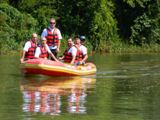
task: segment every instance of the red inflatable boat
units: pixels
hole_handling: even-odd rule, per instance
[[[23,72],[26,74],[40,74],[52,76],[78,76],[89,75],[96,74],[96,66],[92,63],[87,63],[84,65],[80,65],[76,66],[68,64],[63,63],[61,62],[57,62],[49,60],[43,59],[31,59],[29,60],[24,63],[22,63],[21,67]]]

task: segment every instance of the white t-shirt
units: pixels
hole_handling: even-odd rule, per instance
[[[38,58],[39,58],[40,54],[41,56],[41,51],[40,47],[37,47],[35,53],[35,57]],[[48,53],[52,53],[51,52],[47,44],[46,45],[46,49]]]
[[[22,49],[27,52],[28,52],[28,51],[31,46],[31,42],[29,41],[28,40],[25,44],[24,48]]]
[[[46,37],[48,35],[47,28],[45,28],[42,33],[41,36],[42,37]],[[56,29],[59,41],[60,40],[62,39],[62,36],[60,31],[57,27]],[[53,33],[55,29],[53,28],[52,30],[49,26],[49,28],[51,31]]]
[[[82,50],[83,55],[86,55],[87,53],[87,48],[83,45],[81,45],[79,49],[81,52]]]
[[[78,49],[74,46],[73,46],[67,51],[73,55],[71,56],[76,56],[77,50]]]

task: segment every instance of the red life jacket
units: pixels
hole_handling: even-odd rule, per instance
[[[52,32],[48,27],[47,30],[48,35],[46,37],[48,46],[57,46],[59,42],[57,31],[57,28],[54,29],[53,34]]]
[[[76,57],[76,61],[81,61],[84,57],[83,52],[76,46],[75,46],[77,49]]]
[[[76,59],[77,61],[81,61],[84,57],[83,53],[82,52],[82,51],[77,48],[77,52]]]
[[[72,59],[72,53],[68,52],[70,48],[70,47],[66,49],[64,53],[64,62],[70,63]],[[84,57],[84,56],[82,52],[83,51],[81,51],[75,46],[77,50],[75,62],[74,60],[74,63],[78,61],[81,61]]]
[[[47,51],[44,47],[40,47],[41,53],[39,57],[42,58],[47,58],[48,56]]]
[[[37,46],[35,42],[34,44],[31,39],[29,42],[31,43],[31,47],[27,50],[29,51],[27,53],[26,51],[25,58],[29,59],[33,59],[34,58],[35,50]]]
[[[66,49],[64,53],[64,62],[70,63],[72,59],[72,53],[68,52],[71,47],[70,47]]]

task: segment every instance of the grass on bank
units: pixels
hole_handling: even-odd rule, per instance
[[[121,44],[118,45],[114,44],[110,47],[109,52],[110,53],[160,53],[160,45],[158,44],[149,44],[151,45],[145,44],[141,46],[131,45],[121,43]]]

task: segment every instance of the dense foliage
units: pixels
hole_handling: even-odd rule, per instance
[[[131,46],[137,46],[156,45],[160,44],[160,4],[159,0],[84,0],[34,0],[4,0],[0,2],[0,54],[4,54],[7,51],[11,51],[19,49],[22,45],[31,35],[31,33],[36,32],[40,35],[43,29],[48,26],[49,19],[53,17],[57,19],[57,27],[61,30],[64,40],[69,36],[73,36],[78,34],[82,34],[87,36],[88,44],[93,51],[111,52],[123,48],[123,45]]]
[[[36,28],[37,20],[33,18],[30,14],[24,14],[18,11],[18,10],[11,6],[7,4],[0,4],[0,37],[0,54],[7,53],[5,52],[10,51],[17,50],[19,48],[19,44],[26,39],[32,34],[32,32],[36,31]]]

